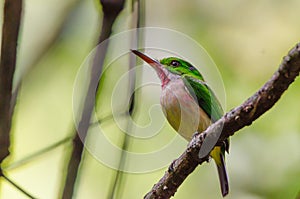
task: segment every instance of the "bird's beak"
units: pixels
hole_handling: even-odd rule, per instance
[[[133,53],[142,59],[155,69],[155,70],[159,77],[162,83],[162,87],[164,87],[169,81],[166,70],[164,70],[164,66],[158,61],[140,52],[136,50],[131,50]]]
[[[150,65],[156,70],[159,70],[162,66],[162,64],[156,60],[148,56],[143,53],[136,50],[131,50],[133,53],[142,59]]]

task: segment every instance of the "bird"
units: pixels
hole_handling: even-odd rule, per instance
[[[188,141],[192,140],[192,135],[197,131],[200,133],[213,123],[222,117],[224,113],[222,107],[215,94],[205,81],[201,73],[191,64],[189,62],[177,57],[169,57],[158,60],[154,59],[140,51],[131,49],[132,52],[154,68],[161,82],[161,86],[162,90],[160,98],[160,102],[163,112],[169,123],[180,135]],[[214,161],[217,167],[221,191],[223,198],[229,193],[229,185],[228,178],[225,166],[225,152],[229,152],[229,139],[227,139],[221,143],[216,145],[212,150],[209,155]]]

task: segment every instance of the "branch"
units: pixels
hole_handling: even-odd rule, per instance
[[[16,63],[17,45],[20,23],[21,19],[22,5],[22,0],[16,0],[12,1],[10,0],[6,0],[4,7],[4,21],[2,31],[1,61],[0,62],[0,126],[0,164],[9,154],[9,143],[10,145],[9,135],[11,127],[13,110],[12,104],[12,90],[13,80],[15,69]],[[0,177],[2,174],[2,170],[0,170]]]
[[[84,106],[80,121],[76,132],[73,141],[73,149],[70,161],[68,165],[67,175],[65,185],[63,192],[63,198],[67,199],[72,198],[73,193],[76,179],[84,147],[84,142],[89,128],[92,111],[94,107],[96,93],[99,81],[102,71],[105,57],[108,46],[108,41],[103,48],[97,48],[95,56],[93,62],[91,72],[91,78],[88,89],[87,94],[84,101]],[[100,0],[104,16],[103,16],[101,33],[98,39],[98,44],[107,39],[111,35],[112,29],[114,22],[119,14],[122,10],[124,6],[125,0]],[[79,138],[79,132],[81,136]]]
[[[284,57],[282,62],[278,69],[267,83],[260,88],[256,93],[244,102],[243,104],[227,113],[219,120],[212,125],[202,133],[195,133],[185,152],[169,166],[168,170],[158,183],[154,185],[152,189],[145,197],[147,199],[163,199],[172,197],[178,188],[187,177],[197,166],[205,161],[207,161],[209,152],[213,147],[206,151],[199,159],[199,151],[203,150],[206,141],[218,138],[218,142],[221,142],[242,128],[251,124],[255,120],[272,107],[279,99],[283,93],[299,74],[300,68],[300,42],[292,49],[291,49],[287,56]]]
[[[121,154],[117,171],[115,177],[112,181],[111,188],[107,197],[109,199],[113,199],[119,196],[124,194],[124,184],[126,184],[126,175],[124,175],[124,171],[122,170],[127,162],[126,152],[127,152],[132,144],[129,134],[125,134],[120,137],[121,149]],[[145,6],[143,1],[142,3],[141,0],[133,0],[132,3],[132,16],[133,14],[132,20],[133,28],[137,28],[131,39],[132,44],[136,49],[143,45],[144,41],[143,40],[143,31],[140,30],[141,27],[144,27],[145,21],[145,14],[144,10]],[[130,95],[129,105],[126,112],[133,119],[136,115],[137,104],[134,102],[138,101],[138,96],[135,91],[136,87],[136,77],[141,77],[143,72],[139,72],[132,70],[137,64],[137,61],[142,61],[137,59],[137,57],[131,54],[129,61],[129,66],[128,71],[132,71],[134,73],[129,73],[128,91],[129,97]],[[131,132],[133,127],[128,120],[126,132]]]

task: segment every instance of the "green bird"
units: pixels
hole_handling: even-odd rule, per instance
[[[182,136],[187,140],[190,141],[195,131],[202,132],[210,125],[222,117],[223,113],[221,105],[213,92],[206,83],[203,77],[197,69],[193,65],[186,61],[175,57],[169,57],[158,61],[136,50],[130,50],[135,54],[152,66],[155,70],[161,81],[162,91],[160,101],[164,114],[171,126]],[[228,177],[226,172],[224,156],[226,150],[228,153],[229,147],[229,140],[227,140],[222,143],[214,147],[214,148],[210,153],[210,155],[214,160],[216,164],[219,176],[221,190],[223,197],[227,195],[229,191]]]

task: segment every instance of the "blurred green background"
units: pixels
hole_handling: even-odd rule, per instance
[[[100,30],[102,13],[98,1],[86,0],[67,0],[63,1],[53,0],[24,0],[23,24],[21,30],[17,68],[14,81],[15,86],[23,79],[13,120],[12,134],[11,157],[6,163],[8,176],[26,190],[38,198],[57,198],[62,188],[65,171],[70,154],[71,142],[66,143],[37,157],[27,159],[33,154],[72,135],[73,118],[72,95],[77,71],[95,45]],[[164,1],[152,0],[146,2],[146,26],[168,28],[178,31],[190,36],[205,48],[217,65],[224,82],[226,94],[226,111],[240,104],[257,90],[263,83],[269,79],[280,63],[284,55],[299,41],[300,31],[299,21],[300,17],[300,1],[296,0],[281,1],[277,0],[244,1],[238,0],[221,1],[217,0],[198,0],[194,1],[172,0]],[[295,199],[300,192],[300,108],[299,104],[300,94],[300,81],[296,80],[275,106],[250,126],[241,130],[231,138],[231,148],[226,160],[230,181],[230,192],[227,199],[255,199],[276,198]],[[86,151],[78,176],[74,198],[107,198],[117,171],[105,166]],[[174,198],[178,199],[189,198],[221,198],[215,165],[205,163],[190,175],[179,189]],[[156,171],[136,174],[125,173],[119,191],[115,198],[142,198],[165,172],[166,167]],[[110,101],[107,97],[109,90],[109,80],[119,79],[122,74],[112,72],[108,71],[102,90],[103,94],[99,98],[99,119],[110,113]],[[131,2],[129,0],[113,27],[113,34],[132,28]],[[138,122],[147,123],[149,119],[145,107],[160,98],[150,98],[146,91],[139,93],[136,117]],[[28,197],[2,179],[0,198],[7,199],[22,199]],[[168,139],[176,134],[166,123],[159,140]],[[106,127],[108,133],[119,131],[111,119]],[[139,144],[139,151],[148,150]],[[119,134],[111,135],[114,140]],[[165,142],[153,143],[159,146]],[[130,150],[134,150],[135,145],[131,145]],[[19,162],[25,159],[30,161]]]

